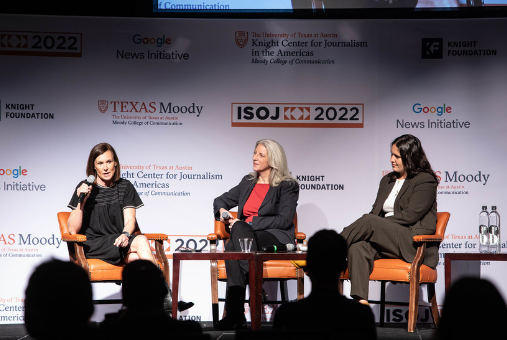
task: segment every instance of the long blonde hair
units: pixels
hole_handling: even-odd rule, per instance
[[[273,140],[265,139],[257,141],[254,150],[255,150],[259,144],[264,146],[267,150],[268,164],[271,168],[269,179],[270,186],[275,187],[279,185],[283,181],[291,181],[296,182],[296,178],[292,177],[288,167],[286,156],[284,150],[281,145],[277,142]],[[250,173],[250,175],[253,179],[257,180],[259,174],[255,171]]]

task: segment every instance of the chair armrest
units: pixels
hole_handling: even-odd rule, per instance
[[[219,233],[212,233],[208,234],[207,239],[211,241],[218,240],[225,240],[229,239],[229,235],[227,235],[221,232],[217,232]]]
[[[66,242],[85,242],[87,239],[85,235],[79,234],[75,234],[65,233],[63,234],[62,235],[62,240]]]
[[[443,237],[439,235],[417,235],[413,237],[414,242],[439,242],[443,241]]]
[[[297,232],[296,235],[296,240],[298,240],[298,242],[299,242],[306,239],[306,234],[301,232]]]
[[[146,233],[142,235],[145,235],[148,239],[149,240],[166,240],[168,239],[168,235],[164,234],[156,233]]]

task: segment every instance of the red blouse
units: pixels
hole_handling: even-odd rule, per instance
[[[256,184],[251,193],[243,208],[243,214],[246,218],[246,223],[252,222],[254,216],[258,216],[258,211],[270,187],[270,184],[260,184]]]

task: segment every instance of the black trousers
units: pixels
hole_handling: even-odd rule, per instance
[[[239,240],[241,238],[253,238],[252,251],[258,250],[262,250],[262,247],[275,245],[280,247],[282,244],[274,235],[266,231],[255,231],[250,224],[243,221],[237,221],[231,229],[230,239],[225,248],[228,251],[241,251]],[[225,263],[227,275],[227,289],[234,286],[238,286],[244,288],[246,287],[247,280],[247,276],[249,269],[247,260],[226,260]]]

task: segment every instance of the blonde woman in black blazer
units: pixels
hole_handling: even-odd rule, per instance
[[[253,172],[243,178],[238,185],[214,200],[214,210],[215,218],[229,224],[230,232],[230,240],[224,248],[229,251],[240,251],[239,238],[253,238],[252,250],[259,250],[267,246],[278,246],[290,243],[295,244],[295,227],[293,223],[299,194],[299,186],[295,179],[290,175],[284,150],[275,140],[261,140],[256,143],[253,158]],[[227,292],[225,306],[227,312],[226,317],[216,323],[215,328],[222,330],[246,328],[246,320],[244,314],[244,307],[246,280],[248,272],[248,261],[225,260],[227,276]],[[224,220],[223,213],[236,206],[238,207],[238,219],[229,218]]]
[[[410,262],[415,258],[416,250],[412,236],[424,234],[432,234],[436,232],[437,209],[436,193],[439,180],[432,169],[418,138],[412,135],[404,135],[395,139],[391,145],[391,160],[393,171],[382,178],[375,202],[371,212],[363,216],[344,229],[341,234],[345,238],[348,248],[348,266],[351,284],[351,296],[361,303],[367,304],[368,294],[369,276],[373,269],[373,261],[380,258],[398,258]],[[429,244],[425,256],[423,263],[434,269],[438,262],[438,244]]]

